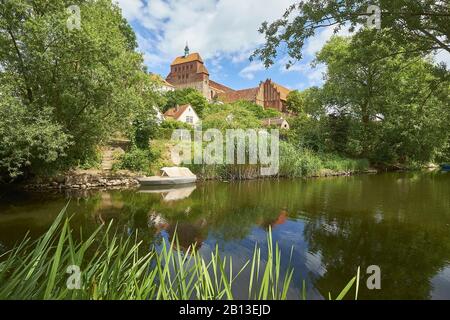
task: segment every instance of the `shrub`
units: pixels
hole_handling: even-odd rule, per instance
[[[330,154],[318,154],[308,149],[298,148],[292,144],[285,142],[280,142],[280,176],[289,177],[307,177],[319,175],[321,170],[326,169],[336,172],[353,172],[364,171],[369,168],[369,161],[366,159],[350,159]]]
[[[113,170],[117,170],[118,169],[149,173],[150,171],[150,167],[152,163],[158,156],[148,149],[140,149],[134,146],[130,151],[120,156],[119,162],[114,165]]]

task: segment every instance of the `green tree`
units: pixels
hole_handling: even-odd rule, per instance
[[[324,114],[324,107],[322,103],[322,92],[320,88],[316,87],[312,87],[302,91],[294,90],[290,92],[288,96],[287,101],[288,110],[295,113],[300,113],[302,112],[311,116],[316,117]]]
[[[439,1],[419,0],[349,0],[345,1],[325,0],[310,0],[308,1],[299,1],[289,7],[281,18],[271,23],[264,22],[259,31],[265,35],[266,43],[255,51],[252,57],[259,57],[267,67],[273,64],[278,52],[279,47],[287,48],[287,52],[291,59],[287,65],[289,66],[302,59],[302,49],[307,40],[315,35],[317,30],[328,27],[333,27],[337,30],[350,25],[353,32],[357,26],[366,25],[369,17],[368,10],[369,6],[376,5],[381,9],[381,27],[393,37],[399,46],[398,50],[388,53],[393,54],[404,52],[421,52],[426,53],[438,49],[450,52],[449,36],[450,32],[450,25],[448,21],[450,16],[448,0]]]
[[[351,38],[333,37],[317,56],[317,62],[326,64],[328,71],[322,94],[328,112],[336,117],[345,117],[347,122],[334,123],[335,128],[346,129],[349,135],[346,152],[359,157],[367,157],[376,162],[391,163],[425,162],[432,160],[444,144],[448,136],[448,124],[449,116],[448,105],[449,73],[443,68],[435,67],[421,55],[412,56],[404,55],[389,55],[398,50],[398,45],[390,33],[365,30],[358,33]]]
[[[240,104],[214,104],[209,106],[209,107],[205,113],[205,117],[203,123],[203,128],[207,129],[212,128],[221,130],[232,129],[253,129],[261,127],[262,124],[260,120],[252,111],[248,109],[244,106]]]
[[[56,0],[51,2],[35,0],[0,0],[0,84],[10,84],[12,91],[8,93],[14,101],[13,112],[18,112],[15,118],[18,127],[40,126],[51,136],[57,136],[52,143],[50,149],[47,141],[31,134],[22,143],[15,146],[15,153],[28,153],[26,162],[22,157],[2,157],[2,168],[14,168],[14,175],[26,171],[36,172],[48,169],[63,169],[77,164],[92,156],[98,144],[107,140],[111,133],[128,128],[137,111],[154,106],[155,96],[155,88],[147,74],[143,70],[143,57],[135,51],[136,39],[132,30],[122,16],[119,7],[110,0],[88,1],[77,0],[73,1]],[[71,30],[66,26],[70,15],[66,9],[71,5],[79,5],[81,12],[81,28]],[[4,141],[13,139],[10,131],[3,129],[0,139]],[[52,157],[42,157],[41,150],[51,150]],[[41,158],[45,159],[48,164],[42,163]]]
[[[265,109],[264,107],[253,102],[244,100],[239,100],[230,104],[240,110],[245,109],[250,111],[259,119],[264,119],[277,117],[283,115],[278,110],[270,108]]]
[[[297,90],[292,90],[289,94],[287,98],[287,107],[289,111],[296,113],[298,113],[305,109],[305,98],[303,93]]]
[[[51,108],[45,107],[32,114],[25,109],[18,98],[12,95],[13,88],[4,85],[0,87],[0,162],[0,182],[2,177],[15,178],[22,173],[23,168],[30,166],[33,161],[43,164],[56,161],[58,157],[64,154],[64,147],[69,144],[68,137],[65,133],[61,132],[62,127],[51,120]]]
[[[163,112],[166,112],[168,109],[176,107],[177,105],[181,105],[190,104],[194,109],[199,116],[202,117],[204,109],[207,107],[208,103],[207,99],[203,96],[200,92],[193,88],[186,88],[178,90],[171,91],[165,92],[165,97],[167,101],[163,108]]]

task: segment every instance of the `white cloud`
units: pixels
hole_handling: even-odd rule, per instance
[[[324,81],[323,78],[326,71],[326,65],[318,65],[314,67],[311,64],[317,54],[331,38],[333,35],[348,36],[351,34],[348,27],[343,27],[335,34],[333,25],[322,29],[313,37],[309,38],[305,44],[303,51],[304,59],[300,62],[294,63],[289,69],[285,68],[290,58],[288,56],[281,58],[278,64],[280,73],[299,73],[303,75],[307,83],[302,83],[297,85],[298,88],[303,88],[311,86],[318,86],[322,85]]]
[[[240,76],[249,80],[255,79],[254,78],[256,73],[260,71],[265,70],[265,68],[262,62],[257,61],[259,62],[252,61],[248,66],[241,70],[239,74]]]
[[[443,50],[439,50],[434,56],[434,60],[438,63],[445,63],[447,67],[447,69],[450,69],[450,53],[442,49]]]
[[[192,51],[201,52],[203,58],[208,59],[213,57],[217,54],[232,56],[235,62],[240,62],[249,57],[243,54],[247,54],[264,41],[263,37],[258,33],[258,29],[263,21],[271,21],[280,17],[288,6],[296,0],[265,1],[263,6],[260,0],[198,0],[194,1],[188,0],[150,0],[146,2],[142,0],[117,0],[122,8],[125,16],[130,21],[137,21],[148,30],[160,36],[152,53],[173,58],[182,54],[186,42],[187,40]]]
[[[139,16],[140,18],[142,7],[143,9],[144,5],[140,0],[118,0],[116,1],[122,9],[122,14],[123,12],[124,17],[130,21],[138,19]]]

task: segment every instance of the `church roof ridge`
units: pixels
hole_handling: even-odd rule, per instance
[[[204,63],[199,53],[192,53],[186,56],[180,56],[176,57],[174,61],[172,62],[171,66],[185,63],[197,61],[203,63]]]

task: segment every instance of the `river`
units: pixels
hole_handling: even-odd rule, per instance
[[[292,249],[293,283],[289,293],[291,299],[299,299],[303,280],[305,280],[308,299],[324,299],[330,291],[335,296],[356,273],[357,267],[361,267],[361,284],[359,298],[364,299],[450,299],[450,173],[439,172],[415,173],[395,173],[301,180],[270,180],[227,183],[223,182],[207,182],[192,186],[170,190],[142,190],[84,191],[65,193],[33,193],[4,189],[0,190],[0,251],[9,249],[27,233],[34,238],[44,233],[60,211],[70,199],[68,213],[74,215],[72,226],[88,232],[111,220],[125,238],[137,232],[146,246],[159,245],[165,240],[172,238],[176,228],[180,244],[185,249],[195,243],[198,251],[207,257],[217,244],[221,253],[233,257],[233,263],[237,268],[251,257],[256,243],[265,249],[267,232],[272,228],[274,241],[278,243],[282,253],[282,269],[287,270]],[[368,290],[366,268],[372,265],[380,266],[381,275],[381,289]],[[247,276],[245,272],[237,281],[237,297],[245,297]]]

